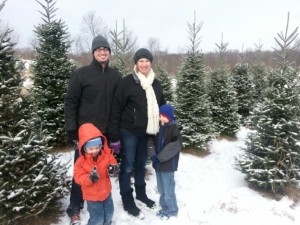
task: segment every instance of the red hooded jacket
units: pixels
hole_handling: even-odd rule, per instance
[[[118,164],[112,153],[112,150],[108,146],[106,137],[102,134],[100,130],[90,123],[86,123],[81,125],[78,132],[79,138],[78,149],[80,156],[77,160],[74,166],[74,178],[76,182],[81,186],[82,191],[84,200],[97,201],[104,201],[108,197],[111,192],[112,187],[108,171],[109,164],[114,165]],[[94,161],[92,156],[84,151],[83,147],[86,142],[91,139],[101,137],[103,141],[103,149],[100,150],[99,155],[97,161]],[[94,183],[90,180],[89,175],[92,170],[96,166],[98,174],[100,178],[97,182]]]

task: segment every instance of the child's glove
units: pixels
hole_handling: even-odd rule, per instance
[[[110,144],[110,148],[112,148],[115,155],[116,154],[120,154],[120,148],[121,146],[120,141],[116,141],[118,142],[113,142]]]
[[[98,181],[99,180],[99,176],[97,172],[96,167],[94,167],[90,173],[89,176],[90,180],[94,183]]]
[[[119,173],[120,171],[119,165],[118,164],[114,165],[111,165],[111,163],[108,167],[108,171],[110,175],[115,175]]]

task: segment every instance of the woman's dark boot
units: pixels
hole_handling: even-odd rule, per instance
[[[136,196],[136,200],[137,199],[146,204],[148,206],[146,207],[153,208],[155,206],[155,202],[147,197],[146,192],[146,185],[139,186],[135,185]]]
[[[140,214],[140,210],[136,205],[134,201],[134,200],[133,196],[132,191],[126,193],[121,196],[123,204],[123,206],[124,210],[128,212],[130,214],[136,217]]]

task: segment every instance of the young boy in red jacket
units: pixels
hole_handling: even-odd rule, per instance
[[[115,174],[119,172],[119,167],[116,160],[113,155],[113,151],[108,146],[106,137],[102,134],[100,130],[90,123],[87,123],[80,126],[78,134],[79,136],[78,150],[80,155],[74,166],[74,179],[81,187],[83,195],[83,199],[87,201],[87,209],[90,215],[88,222],[88,225],[107,225],[111,224],[114,211],[114,207],[111,193],[112,187],[109,174]]]

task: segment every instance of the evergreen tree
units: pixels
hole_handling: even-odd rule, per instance
[[[241,117],[242,121],[245,121],[249,115],[250,111],[252,110],[253,102],[253,87],[254,89],[249,71],[249,65],[246,63],[244,55],[240,55],[238,58],[238,62],[234,67],[232,77],[233,75],[234,88],[237,94],[238,110],[238,112]]]
[[[124,76],[128,74],[132,71],[133,66],[132,65],[132,60],[134,52],[134,48],[137,40],[132,38],[132,32],[128,32],[126,27],[125,25],[125,21],[123,21],[123,29],[120,31],[118,31],[118,26],[116,22],[116,26],[115,30],[111,31],[110,33],[112,41],[112,52],[114,55],[111,65],[114,68],[120,71],[120,73]]]
[[[176,89],[176,103],[175,107],[178,125],[182,128],[182,134],[185,147],[192,147],[201,150],[206,150],[209,142],[212,137],[212,132],[211,127],[212,121],[210,115],[211,114],[208,96],[206,88],[204,58],[203,54],[198,50],[200,41],[197,36],[201,29],[203,22],[197,25],[195,22],[192,24],[188,24],[189,30],[189,38],[191,42],[191,45],[180,69]]]
[[[20,95],[20,85],[22,81],[21,76],[21,72],[22,64],[13,56],[14,52],[13,49],[14,43],[12,43],[9,36],[12,30],[6,29],[0,36],[0,73],[0,89],[1,93],[0,106],[0,125],[1,133],[6,131],[10,131],[15,122],[21,119],[26,113],[22,111],[27,103],[25,98]],[[4,3],[0,6],[3,7]]]
[[[30,113],[27,106],[28,105],[27,96],[22,95],[21,90],[21,69],[19,61],[14,56],[14,52],[13,48],[15,44],[11,42],[9,35],[12,31],[7,29],[0,33],[0,119],[0,225],[15,224],[19,224],[23,218],[35,216],[42,212],[49,206],[57,205],[59,199],[63,198],[67,193],[67,187],[70,183],[67,177],[67,169],[65,165],[56,163],[57,156],[48,157],[49,148],[47,139],[49,138],[41,128],[35,129],[40,122],[35,113]],[[0,6],[0,12],[4,5],[4,1]]]
[[[250,136],[244,157],[239,160],[239,164],[242,171],[246,174],[246,178],[252,186],[271,191],[275,193],[279,192],[283,192],[286,186],[295,184],[299,186],[300,176],[300,147],[299,143],[300,137],[300,103],[299,76],[288,62],[288,55],[291,49],[289,45],[294,41],[298,34],[298,27],[289,36],[288,31],[288,21],[286,32],[281,32],[275,40],[281,48],[277,51],[279,58],[279,67],[270,74],[270,84],[266,91],[266,95],[264,101],[255,108],[252,119],[255,126],[255,132]]]
[[[49,142],[52,146],[63,146],[65,143],[64,116],[64,98],[67,86],[67,82],[71,73],[75,68],[74,64],[67,59],[67,52],[70,47],[66,25],[60,20],[53,20],[54,13],[57,9],[54,8],[55,2],[52,0],[45,0],[45,5],[38,1],[37,2],[42,6],[45,11],[46,12],[42,13],[44,23],[37,26],[35,30],[38,40],[38,44],[36,49],[37,53],[37,57],[36,62],[33,68],[34,80],[34,95],[38,116],[42,118],[44,128],[48,131],[52,138]]]
[[[44,211],[49,207],[59,207],[59,200],[68,195],[68,188],[70,184],[70,180],[67,175],[68,170],[65,164],[61,164],[57,162],[58,155],[54,155],[48,156],[50,148],[47,144],[49,136],[45,135],[45,130],[36,130],[37,124],[41,124],[37,117],[33,115],[30,120],[21,120],[11,127],[11,131],[1,132],[0,137],[0,218],[0,225],[4,225],[13,223],[16,224],[24,218],[33,217]],[[17,129],[21,131],[16,133]]]
[[[263,62],[262,64],[261,52],[262,54],[261,48],[262,50],[262,45],[257,45],[256,55],[256,59],[254,64],[250,67],[250,74],[252,75],[252,79],[254,87],[253,99],[254,103],[252,104],[256,105],[255,104],[262,101],[264,97],[264,91],[266,90],[267,86],[267,82],[269,74],[269,72],[265,64]]]
[[[223,43],[223,39],[220,45],[216,44],[218,49],[216,53],[218,57],[217,60],[217,66],[215,70],[211,72],[208,87],[209,94],[211,105],[212,117],[216,133],[218,133],[223,136],[234,136],[239,128],[239,122],[237,110],[238,109],[237,104],[236,93],[234,89],[232,80],[230,76],[229,67],[226,63],[226,55],[228,43]]]
[[[160,82],[162,86],[164,94],[164,97],[167,103],[173,105],[173,93],[172,86],[169,75],[168,73],[165,65],[161,63],[159,63],[156,68],[156,76],[157,78]]]

